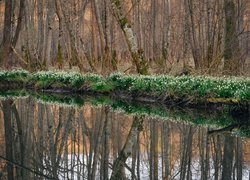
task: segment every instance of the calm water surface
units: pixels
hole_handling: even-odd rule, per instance
[[[1,100],[0,105],[0,179],[20,179],[24,180],[35,179],[114,179],[202,179],[249,179],[250,165],[250,139],[237,136],[226,128],[219,131],[212,131],[212,126],[193,126],[183,122],[173,122],[171,118],[165,120],[139,115],[127,115],[123,112],[114,110],[108,106],[93,106],[88,103],[81,107],[70,107],[40,103],[30,98],[11,100]]]

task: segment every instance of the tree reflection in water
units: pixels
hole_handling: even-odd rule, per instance
[[[32,98],[16,100],[1,100],[0,125],[0,179],[98,179],[184,179],[233,179],[247,179],[250,160],[249,152],[250,140],[233,136],[229,133],[223,132],[210,133],[209,127],[196,127],[182,123],[175,123],[167,121],[140,116],[129,116],[119,112],[115,112],[107,106],[99,107],[93,107],[87,104],[80,108],[66,107],[37,103]]]

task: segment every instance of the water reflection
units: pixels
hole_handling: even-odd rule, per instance
[[[234,136],[225,129],[214,131],[209,127],[192,126],[185,123],[175,123],[170,120],[164,120],[142,116],[129,116],[121,112],[116,112],[107,106],[92,107],[89,103],[80,108],[66,107],[37,103],[31,98],[14,100],[2,100],[0,116],[0,179],[79,179],[167,179],[241,179],[248,179],[250,159],[250,140]]]

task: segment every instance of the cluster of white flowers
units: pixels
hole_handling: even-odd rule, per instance
[[[166,75],[156,76],[147,76],[139,75],[141,76],[118,74],[113,74],[108,78],[112,81],[116,83],[118,88],[121,87],[125,90],[132,92],[136,91],[141,92],[145,92],[172,94],[176,96],[182,96],[207,97],[237,98],[246,100],[250,99],[250,78],[234,77],[230,78],[222,77],[195,76],[183,76],[175,77]]]
[[[71,72],[57,71],[39,71],[41,72],[37,72],[33,74],[33,78],[40,80],[45,79],[51,78],[52,79],[70,80],[76,78],[81,77],[83,76],[79,73],[75,72]]]
[[[13,79],[14,80],[16,78],[27,78],[29,75],[28,71],[22,70],[16,69],[18,70],[6,71],[0,71],[0,80],[9,80]]]
[[[83,75],[80,73],[75,72],[57,71],[41,71],[36,73],[30,74],[26,71],[22,70],[16,70],[12,71],[4,71],[0,72],[0,80],[9,80],[13,79],[17,80],[28,79],[36,83],[39,82],[47,82],[44,84],[60,83],[67,86],[75,88],[83,87],[81,86],[86,82],[93,84],[102,85],[107,83],[111,84],[117,90],[122,90],[130,92],[136,92],[171,95],[182,97],[184,96],[189,97],[189,96],[201,98],[203,97],[207,98],[211,97],[228,98],[236,98],[242,100],[250,100],[250,78],[236,77],[219,77],[197,76],[181,76],[177,77],[165,75],[155,76],[133,75],[127,75],[120,73],[112,74],[106,78],[102,76],[94,74],[87,74]]]
[[[75,72],[71,72],[55,71],[39,71],[41,72],[34,73],[32,76],[32,80],[36,82],[37,81],[49,81],[52,83],[56,82],[65,84],[66,85],[73,86],[73,87],[77,85],[79,86],[79,85],[84,83],[84,76],[83,76],[79,73]]]

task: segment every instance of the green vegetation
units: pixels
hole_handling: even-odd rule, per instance
[[[20,70],[16,70],[14,71],[0,71],[0,82],[3,83],[3,82],[7,83],[11,82],[9,83],[17,83],[22,84],[27,83],[27,82],[30,78],[30,73],[29,75],[28,71]]]
[[[236,104],[250,101],[250,79],[241,77],[217,77],[195,76],[181,76],[177,77],[165,75],[157,76],[128,75],[116,73],[106,77],[93,74],[87,74],[83,75],[79,73],[72,72],[50,71],[43,71],[31,74],[25,71],[17,70],[19,71],[3,72],[0,73],[0,83],[9,82],[7,83],[16,82],[21,84],[29,88],[35,88],[37,91],[46,89],[55,90],[67,90],[77,92],[89,91],[95,93],[108,93],[112,96],[113,92],[117,94],[122,93],[129,97],[140,97],[140,96],[160,101],[164,101],[165,99],[180,100],[186,100],[193,103],[205,102],[234,103]]]
[[[153,104],[142,103],[128,102],[121,100],[112,99],[106,96],[88,96],[76,94],[72,95],[68,95],[48,93],[39,93],[20,91],[0,91],[0,100],[3,99],[10,98],[31,97],[37,100],[37,102],[49,104],[55,104],[61,106],[67,106],[79,108],[87,104],[90,104],[94,106],[108,106],[112,109],[117,112],[123,112],[129,115],[137,116],[141,116],[159,119],[182,123],[191,124],[197,126],[208,126],[211,128],[224,128],[230,126],[234,124],[239,124],[239,128],[234,128],[234,133],[241,136],[248,137],[250,136],[249,126],[246,124],[241,125],[238,121],[231,116],[229,112],[232,106],[223,106],[223,109],[218,110],[212,109],[201,110],[189,109],[169,108],[161,104]]]
[[[181,76],[177,77],[169,76],[124,76],[120,74],[113,74],[107,79],[115,84],[117,89],[124,90],[131,92],[143,93],[152,94],[158,96],[162,95],[171,97],[199,99],[200,98],[227,98],[239,100],[250,100],[250,78],[237,78],[239,77],[226,78],[224,77],[220,78],[201,76]]]
[[[29,95],[27,91],[23,90],[0,90],[0,100],[10,99],[8,98],[14,99],[27,98]]]

